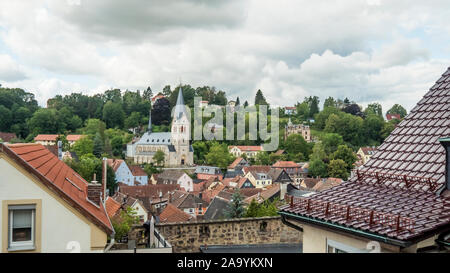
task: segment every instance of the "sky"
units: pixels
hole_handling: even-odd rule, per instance
[[[30,1],[0,1],[0,84],[4,87],[18,87],[34,93],[40,105],[45,106],[48,99],[58,94],[64,95],[76,92],[95,94],[112,88],[143,90],[150,86],[155,94],[166,85],[177,86],[181,81],[194,87],[209,85],[225,91],[229,99],[253,102],[256,91],[260,88],[271,105],[291,106],[309,96],[318,96],[323,104],[325,97],[348,98],[364,106],[377,101],[382,104],[384,112],[397,102],[410,110],[450,65],[450,5],[447,0],[426,1],[348,0],[331,1],[289,0],[264,0],[138,0],[116,1],[56,0]]]

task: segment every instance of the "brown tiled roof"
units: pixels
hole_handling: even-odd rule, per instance
[[[314,191],[323,191],[325,190],[341,184],[343,181],[342,179],[338,178],[327,178],[327,179],[319,181],[312,189]]]
[[[235,146],[230,146],[227,148],[232,149],[234,147],[236,147],[242,151],[262,151],[262,146],[239,146],[233,145]]]
[[[110,221],[105,208],[101,201],[98,207],[88,200],[87,195],[87,191],[88,183],[78,174],[66,164],[42,145],[33,143],[27,143],[25,144],[0,144],[0,151],[5,153],[19,164],[23,166],[26,170],[34,175],[45,185],[78,210],[90,220],[109,234],[113,231]]]
[[[386,114],[386,117],[388,121],[393,120],[391,119],[396,119],[400,120],[401,118],[400,114]]]
[[[272,167],[279,168],[299,168],[300,166],[296,163],[292,161],[277,161],[276,163],[272,165]]]
[[[110,197],[109,196],[106,200],[106,205],[105,203],[107,213],[110,218],[114,217],[117,214],[121,207],[121,204],[112,198]]]
[[[239,157],[235,159],[228,167],[228,169],[233,169],[244,159],[241,157]]]
[[[281,155],[286,151],[284,150],[280,149],[278,150],[273,154],[277,155]]]
[[[243,171],[246,175],[248,172],[257,173],[267,173],[269,172],[271,168],[270,166],[259,165],[256,165],[252,166],[247,166],[243,168]]]
[[[318,178],[305,178],[302,182],[301,184],[304,185],[305,188],[310,189],[314,188],[314,186],[322,180]]]
[[[370,147],[361,147],[362,152],[366,155],[370,155],[374,153],[377,149],[378,148],[374,146],[372,147],[368,146]]]
[[[14,133],[12,133],[0,132],[0,139],[4,140],[2,141],[4,142],[8,142],[12,139],[16,138],[16,134]]]
[[[418,241],[429,237],[444,228],[449,228],[450,222],[450,198],[438,194],[444,185],[446,152],[437,139],[450,136],[450,68],[418,103],[377,150],[368,162],[360,168],[351,180],[340,185],[309,197],[296,199],[289,205],[281,207],[281,213],[287,212],[301,216],[304,221],[313,218],[325,225],[332,222],[338,229],[350,228],[365,231],[378,236],[382,236],[403,241]]]
[[[67,135],[66,137],[67,141],[77,141],[82,138],[86,136],[87,135]]]
[[[147,174],[140,166],[136,165],[130,165],[128,166],[133,176],[147,176]]]
[[[38,134],[34,139],[34,141],[56,141],[56,140],[58,136],[57,134]]]
[[[119,159],[107,159],[107,163],[114,171],[115,172],[117,171],[120,166],[124,161],[125,160]]]
[[[164,209],[159,216],[160,222],[166,223],[179,222],[185,222],[190,221],[194,217],[179,209],[173,205],[169,203]]]
[[[269,199],[278,193],[279,193],[280,189],[280,184],[274,184],[265,188],[261,191],[251,196],[244,199],[244,202],[248,204],[254,199],[259,203],[261,203],[268,199]]]
[[[128,186],[124,184],[119,186],[119,191],[127,195],[137,198],[141,197],[152,198],[158,198],[160,193],[161,191],[163,196],[165,194],[169,191],[178,190],[180,189],[180,185],[176,184],[164,184],[148,185],[132,186]]]

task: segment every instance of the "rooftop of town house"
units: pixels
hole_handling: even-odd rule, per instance
[[[292,197],[289,205],[281,207],[281,213],[305,222],[326,226],[349,232],[364,231],[367,236],[384,238],[393,244],[406,245],[429,237],[443,229],[448,229],[450,222],[450,198],[445,184],[446,151],[438,140],[450,136],[450,67],[386,139],[367,163],[358,169],[355,176],[342,184],[306,198]]]

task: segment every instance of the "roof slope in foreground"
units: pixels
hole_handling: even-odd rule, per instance
[[[28,144],[9,144],[5,145],[0,144],[3,148],[2,150],[28,171],[33,174],[46,186],[58,194],[67,202],[98,226],[108,233],[112,233],[113,229],[102,202],[98,207],[87,199],[87,189],[88,183],[72,169],[42,145],[30,143]]]
[[[439,142],[439,138],[450,137],[450,67],[377,150],[368,162],[359,169],[354,177],[338,186],[306,198],[292,198],[291,204],[281,208],[281,213],[288,213],[304,220],[316,222],[327,225],[335,224],[335,228],[347,227],[369,233],[403,241],[413,241],[430,236],[442,228],[447,228],[450,224],[450,199],[439,194],[445,183],[445,150]]]

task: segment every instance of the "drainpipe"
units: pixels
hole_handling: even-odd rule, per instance
[[[109,251],[115,243],[115,233],[114,231],[111,235],[111,240],[110,242],[104,251],[105,253]]]
[[[281,215],[281,219],[283,224],[284,224],[301,232],[303,232],[303,228],[294,224],[287,220],[286,221],[286,217],[285,215]]]

